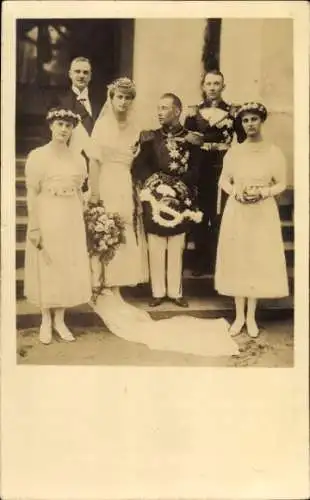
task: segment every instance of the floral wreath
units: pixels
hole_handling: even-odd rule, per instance
[[[241,118],[241,117],[244,113],[251,112],[258,113],[261,117],[263,121],[265,121],[268,115],[266,107],[262,104],[258,102],[252,101],[251,102],[247,102],[240,106],[236,113],[236,118]]]
[[[131,94],[134,98],[136,94],[136,88],[135,84],[130,78],[126,77],[120,77],[107,86],[108,91],[109,95],[111,91],[115,91],[120,90]]]
[[[191,221],[197,223],[201,222],[202,218],[202,212],[198,211],[193,205],[193,201],[188,188],[182,181],[166,174],[160,173],[155,173],[146,181],[140,193],[140,198],[141,202],[146,202],[150,203],[152,210],[152,218],[155,223],[162,227],[169,228],[173,228],[187,221]]]
[[[61,119],[71,121],[76,125],[81,121],[81,116],[78,114],[68,109],[53,109],[48,112],[46,118],[47,121],[52,121],[57,119]]]

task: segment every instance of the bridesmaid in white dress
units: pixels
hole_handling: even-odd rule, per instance
[[[236,318],[230,330],[232,336],[239,334],[246,322],[248,334],[252,337],[258,337],[259,331],[255,318],[257,298],[277,298],[287,296],[289,292],[285,257],[280,218],[275,197],[286,189],[286,164],[284,156],[279,148],[263,139],[261,131],[262,124],[267,117],[267,110],[261,103],[245,103],[239,110],[236,120],[236,126],[241,126],[246,138],[243,142],[232,147],[225,157],[223,170],[219,182],[220,186],[229,196],[224,212],[221,225],[218,246],[215,279],[215,287],[220,294],[235,297]],[[246,300],[247,302],[247,315],[245,319]]]
[[[135,188],[132,182],[131,169],[135,151],[135,145],[138,141],[139,133],[137,124],[133,122],[130,112],[136,93],[134,83],[129,78],[119,78],[108,87],[108,96],[107,101],[96,123],[92,134],[89,155],[91,159],[90,168],[91,201],[95,203],[99,200],[102,200],[107,211],[117,213],[121,216],[125,224],[125,234],[126,242],[120,246],[111,262],[104,266],[104,286],[108,288],[127,286],[134,286],[148,280],[148,271],[147,250]],[[93,284],[97,285],[95,279]]]
[[[87,251],[85,229],[83,218],[83,202],[81,188],[87,174],[84,159],[78,154],[74,154],[68,146],[72,131],[79,121],[79,116],[67,109],[53,109],[48,113],[47,118],[53,138],[47,145],[34,149],[29,155],[25,167],[27,192],[28,216],[29,214],[25,262],[25,295],[29,301],[40,307],[42,312],[42,320],[39,339],[42,343],[49,344],[52,339],[52,325],[63,340],[70,341],[75,340],[72,334],[64,323],[64,314],[65,308],[89,302],[91,295],[91,281],[89,260]],[[55,309],[54,325],[53,325],[51,311]]]

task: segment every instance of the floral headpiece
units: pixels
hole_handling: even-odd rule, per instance
[[[136,88],[135,84],[130,78],[126,77],[122,77],[115,80],[110,84],[108,86],[108,91],[109,93],[119,91],[130,94],[133,99],[136,95]]]
[[[242,105],[237,111],[236,114],[236,118],[241,118],[243,114],[248,113],[253,113],[257,114],[261,117],[262,121],[265,121],[268,115],[266,107],[262,104],[258,102],[253,101],[251,102],[247,102]]]
[[[57,119],[59,119],[69,121],[75,126],[81,121],[81,119],[80,115],[75,113],[72,111],[68,109],[60,108],[54,108],[56,109],[51,109],[47,114],[46,119],[49,123]]]

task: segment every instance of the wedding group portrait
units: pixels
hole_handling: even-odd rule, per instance
[[[213,366],[234,367],[292,367],[294,363],[294,253],[293,20],[284,18],[92,19],[17,19],[16,24],[16,317],[18,364],[57,365]]]

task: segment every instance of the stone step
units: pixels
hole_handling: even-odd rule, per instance
[[[16,209],[17,215],[27,215],[26,196],[26,190],[25,179],[21,175],[16,178]],[[288,221],[293,221],[293,204],[279,204],[278,206],[281,220]]]
[[[27,224],[28,220],[27,216],[27,212],[26,197],[18,197],[16,200],[16,239],[18,242],[22,242],[26,240]],[[282,236],[284,241],[290,242],[294,242],[294,225],[293,221],[285,219],[281,221],[282,231]]]
[[[285,241],[284,243],[285,253],[286,263],[288,267],[293,267],[294,265],[294,242],[290,241]],[[184,260],[184,267],[187,268],[191,269],[194,267],[195,263],[196,256],[194,251],[193,250],[191,242],[190,245],[191,248],[187,248],[184,253],[183,262]]]
[[[193,277],[190,269],[184,269],[183,274],[183,292],[186,297],[211,297],[217,295],[217,293],[214,289],[214,276],[211,274],[206,274],[199,277]],[[149,297],[151,296],[151,291],[149,283],[141,284],[136,287],[123,287],[123,293],[125,297],[139,299]],[[18,300],[24,298],[24,268],[16,269],[16,294]],[[294,290],[294,271],[293,267],[289,267],[288,270],[290,293],[293,294]]]
[[[19,156],[24,157],[28,155],[30,151],[34,149],[35,148],[45,145],[48,141],[49,139],[49,135],[44,136],[44,134],[41,135],[43,136],[29,136],[20,134],[16,137],[18,137],[17,146],[17,151]]]
[[[19,178],[24,178],[25,174],[25,167],[26,157],[22,156],[18,156],[16,159],[15,163],[16,165],[16,179]]]
[[[149,308],[147,299],[142,299],[132,298],[128,301],[134,305],[150,312],[153,319],[163,319],[178,315],[190,314],[197,317],[204,318],[215,318],[224,317],[229,320],[233,319],[234,313],[234,304],[233,299],[225,297],[216,296],[211,298],[194,298],[189,300],[190,307],[187,309],[180,308],[171,302],[165,302],[155,309]],[[293,317],[293,298],[289,297],[284,299],[264,300],[260,300],[257,312],[257,320],[281,320]],[[102,321],[92,310],[89,305],[84,305],[66,310],[66,319],[69,326],[77,326],[84,327],[101,326],[106,329]],[[31,305],[25,300],[19,300],[17,303],[17,310],[16,325],[18,329],[24,329],[40,326],[40,313],[39,309]]]
[[[24,221],[25,217],[23,218],[18,218],[16,225],[16,268],[18,269],[24,267],[25,245],[27,226],[27,222]],[[293,266],[294,262],[294,242],[286,238],[291,235],[290,234],[294,232],[294,228],[282,224],[282,233],[284,238],[285,252],[287,263],[288,266]],[[188,241],[184,256],[185,267],[192,268],[193,264],[194,264],[193,259],[195,259],[195,252],[194,254],[195,245],[192,241]]]

